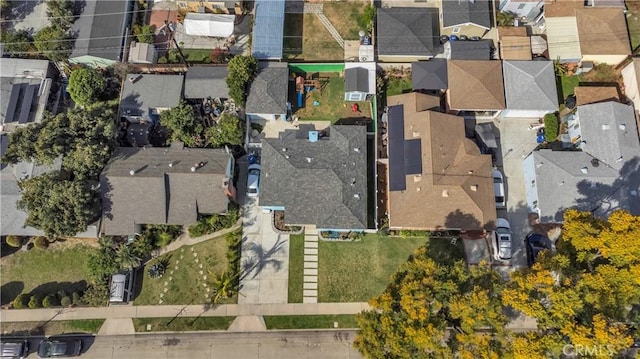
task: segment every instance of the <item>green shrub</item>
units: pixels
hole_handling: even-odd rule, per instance
[[[34,240],[34,245],[36,248],[43,249],[47,249],[49,245],[49,241],[44,237],[40,236]]]
[[[17,236],[7,236],[6,239],[6,243],[10,246],[16,248],[21,248],[24,243],[23,237]]]
[[[73,292],[72,295],[72,303],[76,305],[82,304],[81,303],[81,294],[78,292]]]
[[[207,233],[207,224],[202,222],[203,221],[198,221],[196,224],[192,225],[188,228],[189,235],[192,237],[199,237]]]
[[[18,309],[22,309],[26,308],[27,304],[30,299],[30,295],[26,293],[22,293],[16,297],[12,303],[13,304],[13,308]]]
[[[43,307],[47,308],[51,307],[55,307],[60,305],[60,304],[57,297],[53,294],[49,294],[43,299],[42,303]]]
[[[371,5],[366,5],[363,12],[359,17],[358,20],[358,24],[360,28],[366,29],[366,31],[371,32],[373,28],[373,24],[376,14],[376,8]]]
[[[97,307],[98,306],[104,306],[107,304],[109,292],[108,286],[106,281],[90,285],[85,292],[82,298],[83,303],[89,306]]]
[[[58,300],[60,300],[61,302],[62,298],[63,298],[67,296],[66,292],[63,290],[61,290],[57,292],[57,296]]]
[[[42,306],[42,304],[40,300],[37,296],[31,296],[29,301],[28,303],[28,307],[32,309],[34,308],[38,308]]]
[[[556,140],[558,136],[559,126],[558,120],[555,114],[548,114],[544,116],[544,123],[545,127],[544,129],[546,138],[548,142],[552,142]]]
[[[61,305],[67,307],[71,305],[72,303],[72,299],[68,296],[64,296],[60,301]]]
[[[430,233],[431,232],[419,230],[399,230],[399,235],[404,238],[411,237],[429,237]]]

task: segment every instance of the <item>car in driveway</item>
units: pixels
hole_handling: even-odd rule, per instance
[[[495,234],[492,243],[495,260],[500,260],[507,261],[512,258],[512,240],[510,226],[509,222],[503,218],[497,218],[497,224]]]
[[[527,256],[527,266],[532,266],[536,262],[539,253],[545,250],[551,250],[552,246],[550,239],[543,235],[535,233],[530,233],[525,237],[525,241]]]
[[[499,170],[495,169],[493,171],[493,179],[495,196],[496,206],[498,208],[505,208],[506,206],[505,192],[503,175]]]
[[[21,359],[26,357],[29,351],[29,342],[26,340],[14,339],[10,339],[0,338],[0,358],[15,358]]]
[[[258,197],[259,193],[260,174],[261,170],[261,166],[258,164],[251,164],[248,166],[247,189],[247,197]]]
[[[68,357],[79,356],[82,349],[82,341],[77,338],[68,337],[66,338],[57,338],[53,339],[51,338],[41,341],[38,348],[38,356],[41,358],[49,358]]]

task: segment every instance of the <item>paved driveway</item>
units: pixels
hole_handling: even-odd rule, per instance
[[[258,205],[258,199],[245,197],[246,189],[247,167],[246,156],[236,162],[239,169],[238,190],[238,199],[242,206],[243,230],[243,241],[241,255],[242,271],[240,284],[241,288],[238,304],[269,303],[288,303],[288,297],[289,239],[289,235],[278,234],[273,229],[271,222],[271,213],[264,213]]]

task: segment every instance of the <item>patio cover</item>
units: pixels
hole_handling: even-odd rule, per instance
[[[234,31],[234,27],[235,15],[204,14],[198,13],[188,13],[185,17],[184,23],[185,33],[191,36],[225,37],[232,35]]]

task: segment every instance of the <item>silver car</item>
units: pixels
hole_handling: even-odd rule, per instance
[[[502,218],[497,218],[497,226],[494,237],[493,241],[494,257],[497,260],[510,260],[512,257],[512,241],[510,228],[510,224],[506,219]]]
[[[493,171],[493,177],[494,187],[496,206],[498,208],[505,208],[506,206],[504,182],[502,173],[499,170],[495,169]]]
[[[247,189],[247,197],[258,197],[259,193],[259,188],[260,176],[261,166],[258,164],[252,164],[248,166]]]

